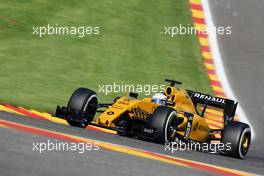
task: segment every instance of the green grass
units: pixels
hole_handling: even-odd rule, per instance
[[[98,91],[98,85],[116,83],[141,84],[164,84],[163,78],[173,78],[184,82],[184,87],[211,93],[209,81],[203,66],[197,38],[193,35],[179,36],[172,38],[160,33],[164,30],[164,26],[174,26],[192,24],[191,15],[188,8],[188,2],[184,0],[100,0],[96,1],[86,0],[8,0],[0,0],[0,101],[2,102],[53,112],[57,104],[65,104],[73,90],[81,86]],[[83,26],[87,25],[100,26],[100,35],[81,38],[69,36],[47,36],[40,38],[32,34],[32,26],[44,26],[48,24],[66,26]],[[100,101],[110,101],[116,94],[105,95],[100,93]]]

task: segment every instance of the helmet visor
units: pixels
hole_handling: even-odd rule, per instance
[[[166,101],[165,99],[153,99],[152,101],[153,103],[165,105]]]

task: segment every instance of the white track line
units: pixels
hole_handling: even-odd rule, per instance
[[[226,75],[222,60],[221,54],[219,50],[218,42],[217,40],[216,33],[212,32],[211,31],[208,35],[209,43],[210,43],[210,47],[213,57],[214,62],[216,69],[217,76],[219,77],[222,87],[227,97],[229,97],[235,100],[237,100],[231,88],[228,80]],[[201,0],[204,11],[205,16],[206,24],[208,27],[210,29],[215,26],[213,21],[208,0]],[[240,119],[240,121],[244,122],[250,125],[252,133],[252,139],[255,135],[254,130],[252,126],[246,116],[244,112],[244,111],[240,105],[238,105],[237,112],[238,115]]]

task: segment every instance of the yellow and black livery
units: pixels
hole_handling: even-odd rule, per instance
[[[165,79],[169,84],[164,90],[163,94],[168,98],[164,105],[154,103],[151,98],[138,99],[136,93],[130,93],[129,96],[117,97],[113,103],[99,103],[95,92],[86,88],[78,88],[72,95],[66,107],[57,106],[56,112],[56,116],[67,120],[70,125],[84,128],[88,125],[94,125],[115,130],[119,135],[149,140],[159,143],[168,143],[181,140],[187,143],[191,142],[204,143],[209,143],[214,140],[226,143],[231,142],[231,149],[228,151],[223,151],[224,154],[239,158],[244,158],[249,148],[251,135],[250,128],[247,124],[240,122],[233,121],[237,105],[237,102],[226,98],[215,97],[202,93],[181,88],[177,86],[180,82],[173,80]],[[211,129],[203,116],[208,106],[219,108],[223,111],[224,123],[224,128],[220,129]],[[96,113],[100,114],[93,120]],[[220,133],[220,137],[217,137],[216,133]]]

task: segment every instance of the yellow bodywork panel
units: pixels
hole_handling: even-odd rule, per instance
[[[205,142],[208,138],[210,133],[210,129],[205,119],[200,117],[199,115],[194,115],[193,117],[191,130],[190,132],[189,139],[194,140],[200,142]],[[183,112],[178,112],[178,116],[179,122],[181,122],[178,126],[178,134],[184,136],[184,135],[186,131],[186,126],[188,119],[189,118],[185,117]]]
[[[128,113],[130,118],[133,119],[137,119],[145,121],[149,120],[146,117],[148,116],[135,116],[135,114],[133,110],[136,109],[140,109],[149,115],[152,114],[156,107],[160,105],[151,102],[151,99],[147,99],[139,100],[134,98],[128,97],[120,97],[122,98],[118,99],[116,103],[115,103],[111,106],[103,113],[98,117],[96,123],[102,125],[110,127],[114,127],[115,126],[113,122],[119,118],[124,112]]]
[[[165,89],[165,95],[168,96],[168,100],[171,102],[175,103],[174,109],[176,110],[183,111],[191,113],[196,114],[196,110],[193,104],[191,99],[186,91],[183,89],[178,88],[169,86]]]
[[[194,114],[193,123],[192,121],[192,126],[189,138],[196,141],[202,142],[206,141],[209,136],[210,130],[210,129],[205,119],[200,117],[201,116],[195,115]]]
[[[196,109],[193,103],[186,90],[174,87],[169,86],[164,90],[164,94],[167,96],[168,100],[167,102],[169,107],[174,108],[178,115],[178,126],[177,133],[182,136],[184,136],[186,132],[187,128],[187,124],[190,119],[190,117],[185,116],[185,112],[192,114],[192,125],[189,131],[189,139],[201,142],[206,142],[210,135],[210,129],[205,119],[198,114]],[[112,105],[97,118],[96,123],[103,126],[110,127],[115,127],[115,122],[123,119],[121,118],[125,116],[127,118],[148,122],[148,120],[155,110],[160,104],[153,103],[151,98],[144,98],[141,100],[131,97],[121,97]]]

